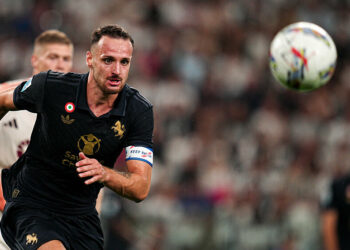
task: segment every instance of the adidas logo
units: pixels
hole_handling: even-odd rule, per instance
[[[17,119],[13,119],[13,120],[7,122],[2,125],[6,127],[16,128],[17,130],[18,126],[16,120]]]
[[[71,119],[69,115],[63,116],[65,115],[61,115],[61,119],[63,123],[68,124],[72,124],[75,120],[76,119]]]

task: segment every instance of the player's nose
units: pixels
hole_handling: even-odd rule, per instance
[[[113,72],[111,72],[117,75],[119,75],[121,72],[121,66],[119,62],[116,62],[113,68]]]
[[[63,59],[59,59],[56,64],[55,70],[59,72],[68,72],[69,70],[69,63],[68,63]]]

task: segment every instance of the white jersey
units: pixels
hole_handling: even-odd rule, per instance
[[[30,112],[25,110],[19,111],[11,111],[6,114],[0,121],[0,168],[8,168],[24,153],[28,146],[36,118],[36,114]],[[21,82],[25,80],[15,80],[10,82],[4,83],[0,85],[0,92],[4,91],[8,87],[14,88]],[[6,244],[0,232],[0,250],[11,250]],[[3,214],[0,211],[0,220]]]
[[[0,168],[6,168],[11,166],[26,150],[29,144],[30,139],[33,128],[36,118],[36,114],[25,110],[19,111],[11,111],[6,114],[0,121]]]

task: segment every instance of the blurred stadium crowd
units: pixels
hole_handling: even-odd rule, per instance
[[[119,198],[106,190],[101,215],[107,239],[106,249],[157,250],[212,250],[322,250],[320,230],[320,199],[331,178],[350,170],[350,113],[347,109],[350,105],[350,28],[350,1],[344,0],[319,1],[315,0],[130,0],[51,0],[0,0],[0,82],[31,75],[30,59],[34,37],[47,28],[57,28],[67,33],[75,45],[74,70],[81,73],[86,72],[85,57],[91,31],[102,24],[117,23],[127,28],[137,42],[128,83],[138,89],[154,104],[155,116],[154,150],[155,156],[151,193],[144,202],[137,204]],[[270,42],[277,31],[286,25],[297,21],[311,21],[325,28],[335,41],[338,51],[338,62],[335,74],[330,83],[318,90],[310,93],[297,93],[284,89],[272,78],[268,65],[268,53]]]

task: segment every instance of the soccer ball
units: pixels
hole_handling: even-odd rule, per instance
[[[278,82],[290,89],[301,91],[310,91],[319,88],[328,82],[332,76],[335,70],[337,55],[336,47],[330,35],[322,28],[315,24],[307,22],[298,22],[289,25],[279,31],[272,41],[270,48],[270,61],[269,65],[273,75]]]

